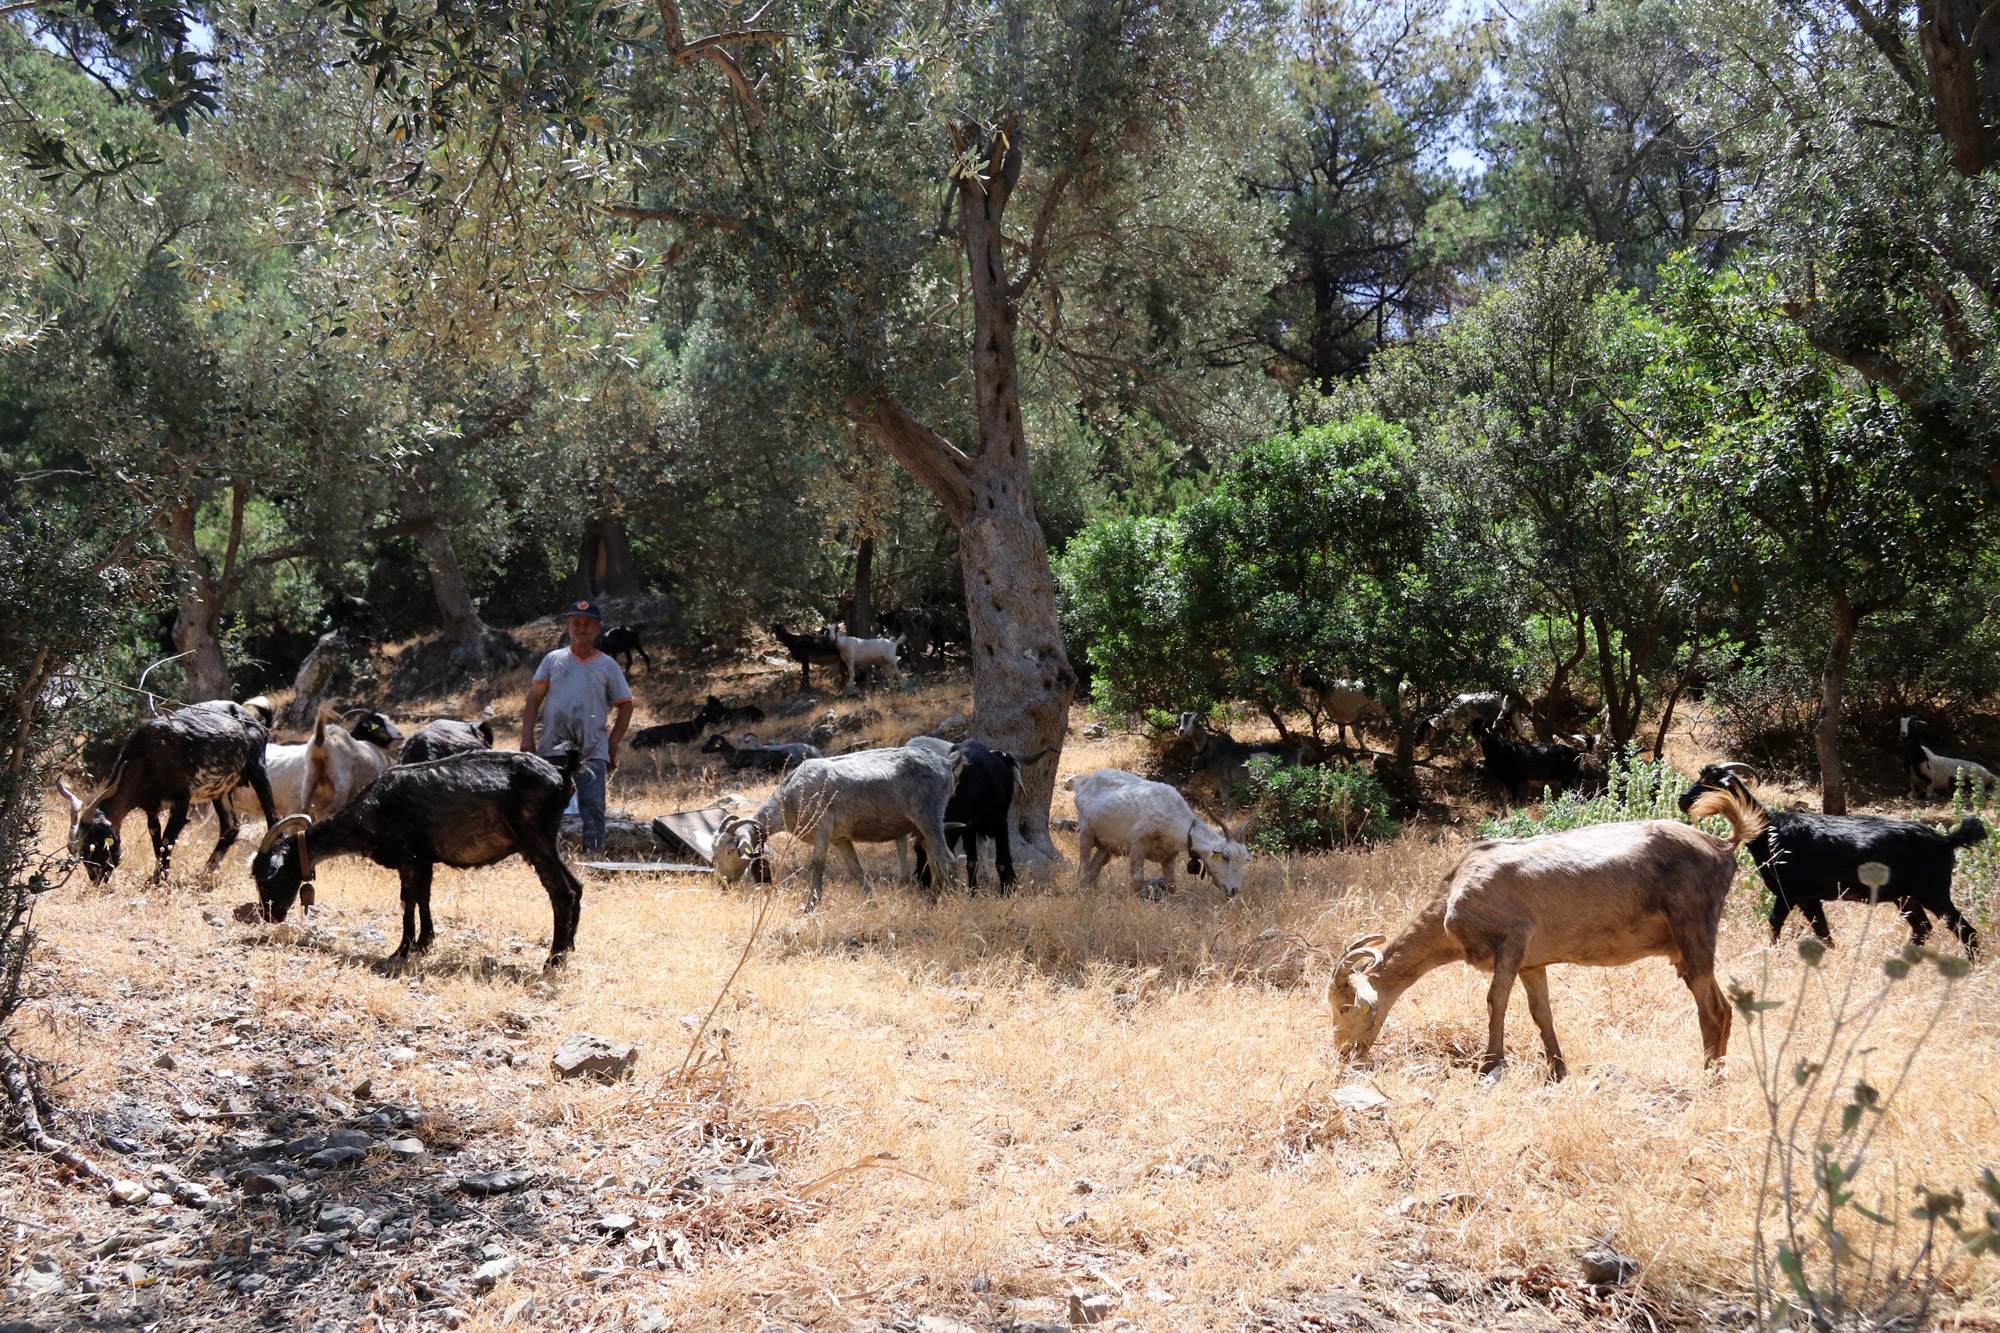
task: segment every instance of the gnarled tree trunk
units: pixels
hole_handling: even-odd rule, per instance
[[[428,486],[420,474],[413,471],[398,478],[397,497],[402,520],[397,529],[410,532],[424,554],[441,617],[443,639],[452,646],[450,661],[453,668],[474,677],[489,676],[514,665],[520,658],[520,648],[510,635],[487,626],[477,611],[449,534],[436,513]]]
[[[862,390],[846,400],[849,412],[935,495],[959,530],[961,563],[971,630],[974,708],[969,735],[992,748],[1024,756],[1061,748],[1077,680],[1060,636],[1054,583],[1045,540],[1034,511],[1027,450],[1019,400],[1015,340],[1020,296],[1032,280],[1063,180],[1054,182],[1038,221],[1027,272],[1010,284],[1001,222],[1023,164],[1017,136],[995,136],[985,174],[965,173],[956,185],[957,225],[969,267],[974,310],[972,357],[980,437],[978,457],[969,456],[911,414],[884,389]],[[1057,858],[1046,827],[1058,757],[1050,752],[1022,768],[1023,794],[1013,803],[1017,846],[1032,855]]]
[[[846,623],[846,633],[853,637],[872,637],[874,616],[872,602],[872,565],[874,550],[874,538],[864,537],[859,540],[856,553],[852,597],[849,605]]]

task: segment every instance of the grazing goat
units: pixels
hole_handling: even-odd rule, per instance
[[[1899,719],[1899,733],[1903,743],[1902,761],[1912,790],[1934,795],[1952,792],[1963,774],[1967,782],[1983,790],[2000,782],[1992,771],[1975,761],[1941,756],[1924,744],[1920,736],[1930,728],[1921,720],[1911,716]]]
[[[1553,1025],[1545,967],[1554,964],[1612,967],[1659,955],[1669,959],[1695,999],[1707,1064],[1719,1062],[1726,1053],[1732,1013],[1713,976],[1718,923],[1736,872],[1736,847],[1763,831],[1763,816],[1756,804],[1732,792],[1709,792],[1691,808],[1696,819],[1720,814],[1732,827],[1727,840],[1671,820],[1605,823],[1528,838],[1476,842],[1459,860],[1440,891],[1392,943],[1375,934],[1350,945],[1337,965],[1328,996],[1335,1013],[1335,1046],[1347,1058],[1365,1058],[1395,1001],[1422,975],[1447,963],[1462,962],[1493,976],[1488,991],[1488,1037],[1480,1072],[1490,1075],[1504,1063],[1504,1020],[1517,974],[1556,1079],[1568,1072]]]
[[[640,627],[633,625],[606,627],[597,637],[594,644],[597,651],[616,658],[622,657],[621,665],[626,672],[630,673],[632,656],[635,652],[648,666],[650,679],[651,660],[643,645]]]
[[[773,623],[769,629],[800,667],[802,672],[801,692],[810,688],[810,671],[813,664],[841,665],[845,662],[833,637],[823,633],[816,635],[801,635],[790,633],[777,623]]]
[[[1351,729],[1355,747],[1364,748],[1358,724],[1365,720],[1387,720],[1387,710],[1363,682],[1347,679],[1322,680],[1314,676],[1306,682],[1316,691],[1325,717],[1336,726],[1336,742],[1347,749],[1347,734]]]
[[[1942,833],[1922,822],[1877,816],[1843,816],[1764,810],[1742,777],[1755,771],[1739,762],[1705,766],[1679,799],[1680,808],[1688,811],[1704,792],[1732,791],[1755,808],[1768,826],[1748,844],[1774,900],[1768,922],[1774,942],[1793,908],[1799,910],[1822,943],[1834,944],[1822,905],[1828,900],[1874,902],[1877,895],[1860,880],[1857,868],[1870,861],[1889,867],[1890,877],[1880,892],[1881,899],[1895,902],[1910,928],[1912,941],[1921,945],[1931,932],[1930,915],[1940,916],[1962,941],[1969,958],[1977,955],[1978,934],[1953,905],[1950,893],[1956,850],[1983,841],[1988,831],[1981,820],[1967,815],[1953,834]]]
[[[316,741],[311,738],[299,743],[267,745],[265,767],[277,818],[305,812],[318,818],[338,807],[346,798],[380,771],[365,752],[357,758],[371,770],[359,781],[338,785],[329,778],[327,763],[316,758]],[[370,748],[386,746],[395,729],[393,722],[380,713],[366,712],[345,735],[370,737]],[[229,800],[239,819],[260,819],[262,811],[253,790],[239,786]]]
[[[956,850],[962,838],[968,891],[977,893],[978,842],[981,837],[993,839],[995,868],[1001,893],[1009,892],[1016,880],[1009,831],[1011,800],[1021,784],[1017,759],[969,740],[954,747],[933,737],[914,737],[908,747],[935,750],[927,741],[947,746],[945,752],[957,766],[954,784],[944,811],[947,841]],[[916,873],[921,881],[927,874],[927,856],[920,842],[915,851]]]
[[[1284,741],[1247,743],[1235,741],[1224,733],[1209,733],[1201,712],[1190,710],[1179,715],[1179,734],[1191,738],[1197,748],[1194,769],[1208,773],[1223,799],[1225,820],[1233,818],[1233,792],[1235,784],[1249,780],[1249,760],[1259,757],[1275,757],[1282,765],[1297,766],[1301,759],[1301,746]]]
[[[515,751],[479,750],[423,763],[394,767],[359,793],[354,801],[321,822],[300,814],[275,822],[250,865],[265,917],[282,923],[295,900],[312,904],[311,886],[318,863],[334,857],[361,856],[399,872],[404,936],[394,956],[403,959],[429,948],[434,938],[430,899],[434,866],[488,867],[518,852],[532,866],[549,896],[553,914],[551,967],[574,947],[583,886],[558,855],[557,838],[563,810],[575,790],[574,775],[583,757],[576,749],[561,755],[561,767],[541,757]]]
[[[765,717],[764,710],[754,704],[738,705],[726,705],[714,695],[709,695],[704,706],[703,715],[711,725],[735,725],[744,723],[755,724],[763,722]]]
[[[791,743],[769,746],[757,746],[754,736],[744,735],[742,744],[733,744],[719,731],[702,746],[701,753],[721,755],[726,765],[733,771],[752,770],[782,772],[807,760],[823,757],[820,750],[807,743]]]
[[[865,639],[836,634],[834,639],[847,674],[847,690],[854,690],[861,669],[872,667],[881,669],[892,683],[900,684],[902,678],[897,659],[897,645],[893,640],[876,638]]]
[[[1488,774],[1500,782],[1509,802],[1528,798],[1521,795],[1550,784],[1571,787],[1581,782],[1582,751],[1563,744],[1510,741],[1496,736],[1483,719],[1475,719],[1471,726],[1478,739]]]
[[[132,809],[144,810],[157,860],[155,879],[163,879],[169,871],[171,849],[187,822],[191,803],[213,801],[220,832],[205,869],[211,873],[237,838],[240,824],[229,799],[238,786],[250,786],[267,825],[277,817],[265,765],[269,733],[255,715],[239,705],[223,703],[218,706],[186,708],[168,716],[146,719],[124,741],[107,785],[96,798],[84,802],[59,781],[57,786],[71,807],[69,852],[83,862],[92,883],[106,883],[122,858],[121,824]],[[162,804],[171,808],[164,834],[157,817]]]
[[[1444,709],[1421,722],[1414,733],[1415,743],[1424,744],[1439,736],[1447,737],[1460,730],[1472,731],[1479,722],[1494,730],[1508,724],[1519,734],[1518,716],[1526,704],[1512,690],[1458,694]]]
[[[830,758],[809,759],[787,775],[757,813],[756,822],[766,836],[781,830],[813,843],[807,910],[821,901],[828,850],[837,846],[866,893],[869,881],[853,846],[854,842],[896,842],[902,872],[902,840],[913,835],[922,841],[934,881],[939,868],[955,866],[958,860],[947,847],[944,813],[955,778],[953,760],[921,749],[883,748]],[[933,896],[950,886],[931,883]]]
[[[398,761],[405,764],[423,762],[492,747],[494,734],[491,722],[484,720],[475,723],[454,719],[435,719],[403,742]]]
[[[1122,770],[1103,769],[1072,782],[1078,816],[1078,851],[1083,888],[1094,888],[1103,866],[1113,855],[1129,855],[1132,889],[1141,890],[1147,861],[1162,863],[1166,890],[1175,888],[1176,863],[1185,860],[1189,874],[1211,876],[1231,899],[1240,891],[1244,870],[1250,854],[1245,842],[1252,820],[1235,829],[1214,830],[1195,816],[1182,795],[1169,785],[1144,779]]]

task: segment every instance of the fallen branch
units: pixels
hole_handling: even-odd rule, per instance
[[[34,1084],[25,1064],[11,1046],[0,1044],[0,1083],[4,1084],[10,1102],[21,1119],[25,1138],[34,1149],[59,1161],[81,1174],[109,1185],[115,1179],[71,1145],[51,1135],[43,1125],[36,1103]]]

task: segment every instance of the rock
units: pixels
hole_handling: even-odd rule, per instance
[[[242,1180],[242,1189],[246,1198],[253,1198],[269,1194],[282,1193],[288,1185],[283,1177],[262,1173],[245,1176]]]
[[[1071,1326],[1103,1323],[1116,1308],[1116,1298],[1106,1292],[1078,1292],[1069,1294],[1068,1319]]]
[[[519,1323],[529,1324],[533,1322],[536,1311],[535,1303],[533,1297],[523,1297],[508,1305],[502,1314],[499,1323],[503,1328]]]
[[[511,1029],[524,1032],[529,1030],[534,1020],[533,1016],[522,1012],[514,1011],[502,1011],[499,1015],[502,1022]]]
[[[517,1168],[512,1168],[464,1177],[458,1183],[458,1188],[465,1193],[480,1196],[507,1193],[524,1187],[535,1179],[535,1172]]]
[[[593,1224],[597,1228],[613,1236],[621,1236],[632,1229],[636,1224],[636,1220],[633,1216],[625,1214],[606,1214],[596,1219]]]
[[[411,1137],[388,1140],[384,1146],[392,1156],[404,1162],[413,1162],[425,1156],[427,1150],[425,1144],[419,1139]]]
[[[332,1205],[322,1209],[317,1222],[319,1230],[327,1232],[341,1232],[355,1229],[365,1220],[366,1215],[359,1207]]]
[[[1093,1183],[1087,1179],[1079,1178],[1072,1183],[1072,1192],[1078,1195],[1088,1195],[1094,1192],[1095,1187]]]
[[[920,1315],[916,1322],[919,1333],[978,1333],[974,1327],[957,1319],[933,1315]]]
[[[55,1260],[44,1257],[35,1260],[15,1275],[11,1283],[24,1297],[31,1299],[56,1295],[66,1290],[68,1284]]]
[[[1337,1089],[1332,1098],[1340,1109],[1350,1111],[1366,1111],[1378,1109],[1388,1104],[1390,1100],[1386,1096],[1364,1085],[1350,1084]]]
[[[333,1131],[326,1135],[325,1147],[336,1148],[344,1147],[365,1149],[373,1145],[371,1136],[364,1131],[356,1129],[344,1129]],[[340,1114],[349,1113],[344,1111]]]
[[[245,924],[257,924],[263,921],[263,911],[260,903],[241,903],[233,910],[232,916],[235,921]]]
[[[327,1136],[318,1134],[307,1134],[286,1142],[280,1150],[282,1157],[295,1158],[308,1156],[329,1146]]]
[[[640,1306],[636,1312],[631,1326],[634,1333],[663,1333],[668,1323],[666,1316],[659,1306],[651,1304],[645,1304]]]
[[[968,720],[963,713],[953,713],[944,719],[931,730],[930,735],[956,743],[965,740],[969,726]]]
[[[511,1257],[504,1257],[488,1261],[474,1270],[472,1279],[477,1289],[483,1292],[490,1290],[515,1270],[518,1265],[518,1261]]]
[[[695,1173],[676,1182],[671,1188],[671,1192],[677,1194],[697,1193],[708,1190],[718,1193],[726,1193],[746,1185],[762,1183],[775,1179],[778,1173],[775,1165],[764,1163],[750,1162],[732,1167],[719,1167]]]
[[[593,1034],[579,1033],[565,1038],[555,1051],[551,1063],[556,1073],[563,1078],[589,1076],[608,1080],[628,1076],[636,1065],[640,1054],[638,1046]]]
[[[1083,739],[1103,739],[1108,733],[1108,727],[1103,721],[1095,721],[1085,725],[1081,730],[1080,734]]]
[[[173,1207],[174,1201],[172,1195],[163,1191],[156,1191],[149,1194],[146,1200],[146,1206],[161,1209]]]
[[[1212,1154],[1202,1153],[1190,1158],[1186,1164],[1186,1168],[1189,1173],[1198,1176],[1224,1177],[1230,1174],[1233,1168],[1231,1163]]]
[[[1586,1282],[1598,1286],[1615,1286],[1624,1284],[1637,1274],[1640,1265],[1618,1252],[1608,1242],[1600,1240],[1578,1256]]]
[[[171,1052],[162,1052],[152,1063],[153,1068],[171,1072],[177,1068],[177,1064]]]
[[[366,1158],[366,1152],[363,1148],[343,1146],[327,1148],[313,1154],[307,1160],[307,1166],[323,1169],[333,1169],[358,1164]]]
[[[152,1192],[147,1187],[136,1181],[127,1179],[115,1181],[110,1187],[111,1198],[116,1202],[130,1206],[137,1206],[145,1203]]]
[[[225,927],[228,919],[219,912],[211,908],[203,908],[201,914],[202,918],[207,925],[216,928]]]
[[[387,1057],[391,1064],[397,1066],[406,1066],[413,1063],[418,1057],[417,1051],[413,1047],[399,1045],[390,1049]]]

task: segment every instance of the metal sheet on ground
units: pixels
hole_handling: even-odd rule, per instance
[[[587,861],[580,863],[587,868],[604,871],[623,872],[681,873],[707,875],[712,873],[712,867],[707,865],[667,863],[618,862]]]
[[[711,861],[721,825],[731,812],[721,807],[717,806],[688,811],[671,813],[658,816],[652,821],[657,831],[662,826],[697,854]]]

